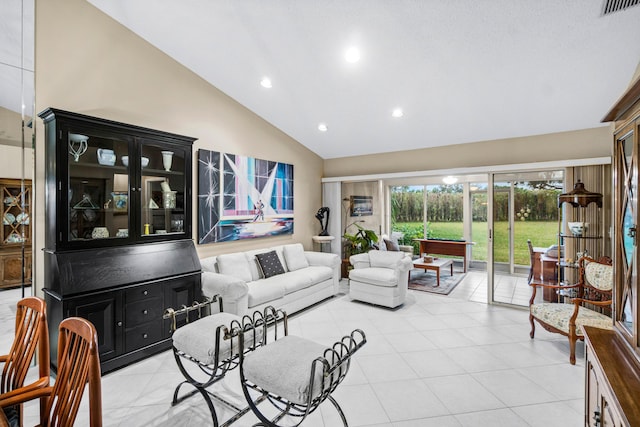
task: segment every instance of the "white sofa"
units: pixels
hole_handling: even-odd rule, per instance
[[[201,259],[203,294],[209,297],[218,294],[222,296],[224,311],[242,316],[264,308],[269,305],[283,309],[290,314],[337,294],[339,288],[340,260],[337,254],[306,251],[300,243],[242,252],[230,253]],[[284,273],[265,278],[256,255],[265,254],[274,250],[284,269]]]

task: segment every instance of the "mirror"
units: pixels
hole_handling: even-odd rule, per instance
[[[0,154],[0,189],[3,193],[0,197],[1,214],[3,221],[0,233],[0,261],[4,266],[0,280],[0,289],[20,287],[25,297],[25,288],[31,285],[31,226],[32,197],[33,159],[33,134],[31,125],[34,106],[34,0],[15,1],[0,0],[3,17],[0,29]]]

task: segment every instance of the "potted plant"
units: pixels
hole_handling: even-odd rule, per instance
[[[346,232],[343,234],[344,256],[342,267],[342,277],[348,277],[349,259],[351,255],[364,253],[376,248],[375,244],[378,240],[378,237],[374,231],[363,227],[356,223],[350,225],[353,225],[358,229],[353,235]]]

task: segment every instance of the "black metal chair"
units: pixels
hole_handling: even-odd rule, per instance
[[[240,376],[243,392],[250,407],[260,421],[257,425],[272,427],[291,426],[298,426],[326,400],[330,401],[339,413],[345,427],[349,427],[346,418],[340,406],[331,395],[345,377],[349,369],[351,356],[367,342],[363,330],[357,329],[328,348],[320,344],[300,337],[288,335],[287,315],[281,311],[273,310],[269,313],[265,312],[263,322],[254,326],[258,328],[264,327],[264,345],[249,352],[240,350]],[[269,401],[277,411],[275,416],[269,420],[258,405],[265,399]],[[238,335],[250,333],[252,326],[245,325]],[[239,342],[241,347],[246,340],[241,338]]]
[[[185,378],[175,389],[172,402],[173,406],[198,393],[203,397],[209,409],[215,427],[225,427],[233,423],[250,410],[248,406],[242,408],[208,389],[214,384],[223,379],[228,372],[239,366],[239,352],[250,352],[263,344],[263,328],[254,325],[261,325],[262,313],[255,313],[251,316],[240,317],[233,314],[223,312],[222,298],[217,295],[210,299],[177,309],[167,308],[162,318],[171,320],[172,325],[173,353],[179,369]],[[212,398],[236,411],[234,415],[222,424],[219,423]],[[188,384],[196,389],[181,395],[181,388]],[[212,304],[217,302],[220,313],[210,314]],[[190,320],[196,312],[198,316],[194,322]],[[247,333],[239,334],[246,329]],[[237,343],[242,340],[242,344]]]

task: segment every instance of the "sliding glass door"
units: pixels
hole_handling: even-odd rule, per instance
[[[563,170],[557,170],[493,174],[492,178],[491,217],[492,223],[490,227],[491,260],[490,277],[490,301],[508,304],[527,306],[530,295],[530,291],[527,281],[529,271],[531,267],[531,258],[527,241],[531,241],[533,246],[541,251],[557,242],[557,197],[563,190]]]

